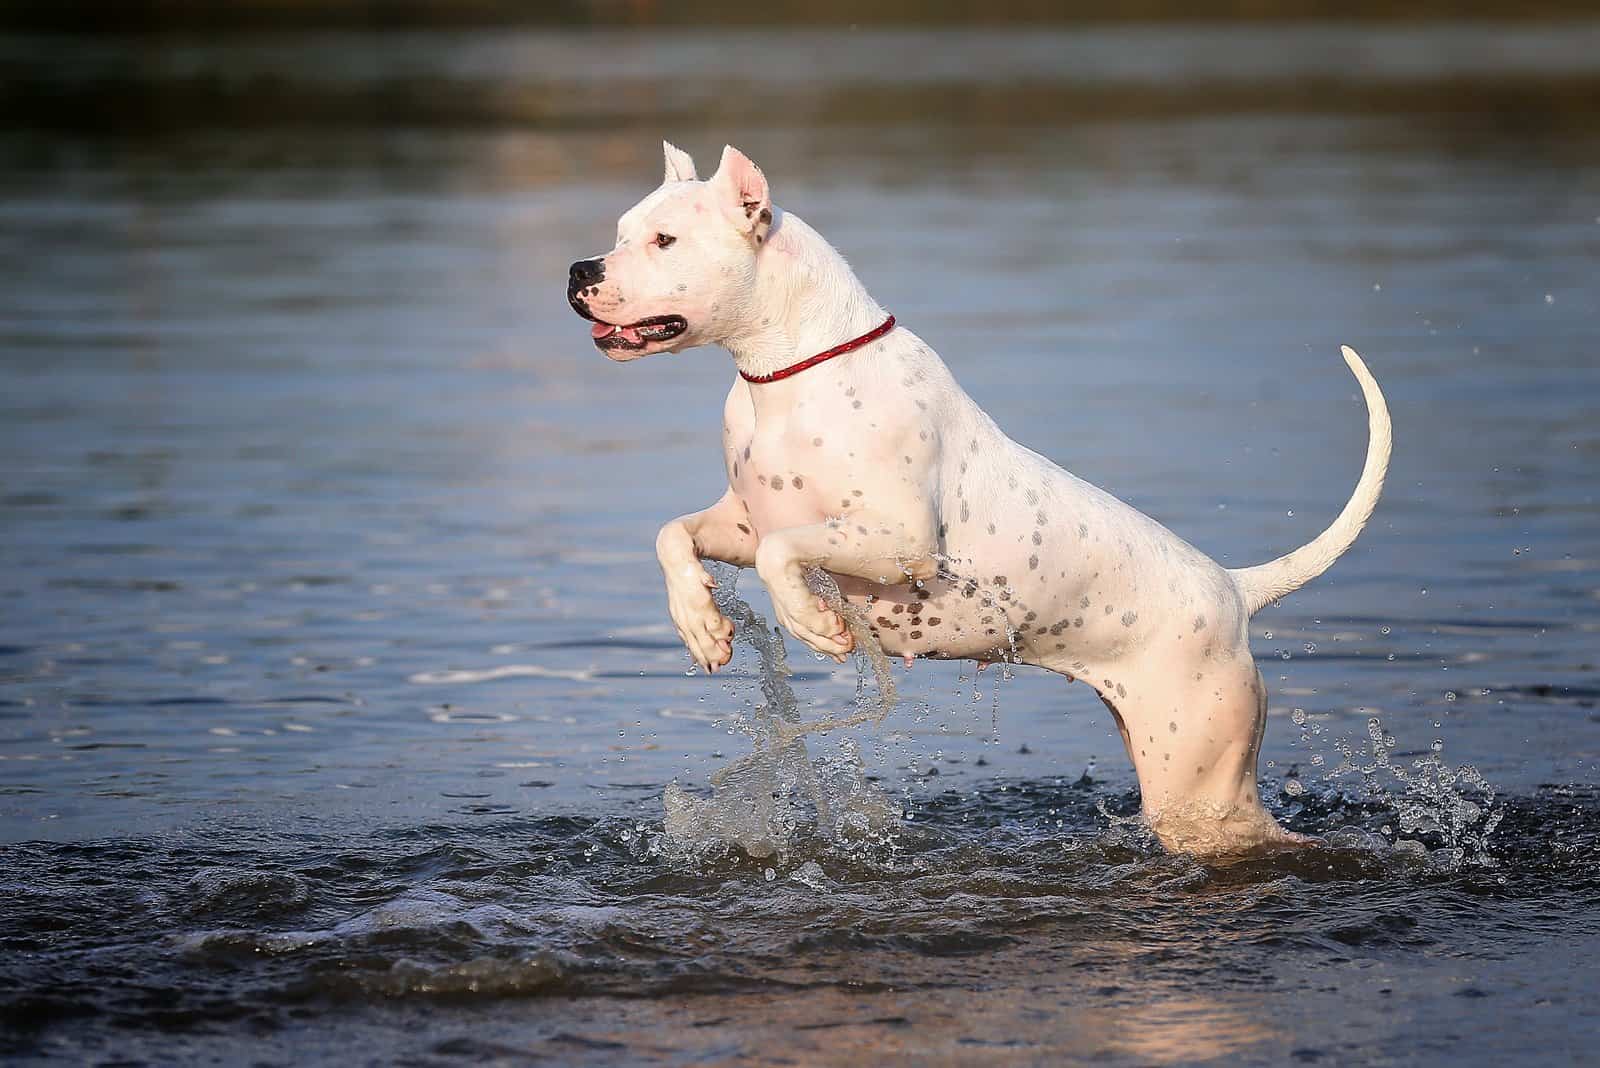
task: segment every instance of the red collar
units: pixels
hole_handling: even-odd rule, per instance
[[[896,321],[892,313],[882,324],[867,333],[772,373],[764,375],[750,375],[740,370],[741,375],[747,382],[759,384],[769,383],[789,377],[838,356],[848,353],[880,339],[894,329]]]

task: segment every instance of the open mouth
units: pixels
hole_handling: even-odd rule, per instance
[[[591,331],[595,346],[608,350],[628,350],[643,349],[648,343],[667,341],[677,337],[687,330],[687,322],[682,316],[672,315],[649,317],[627,325],[618,325],[596,321]]]

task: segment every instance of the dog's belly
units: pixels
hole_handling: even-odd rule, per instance
[[[1136,623],[1124,624],[1122,617],[1069,606],[1062,594],[1078,588],[1076,583],[1065,583],[1065,589],[1028,597],[1002,573],[983,578],[940,577],[925,582],[919,587],[913,584],[884,585],[841,576],[834,576],[847,602],[859,609],[887,655],[945,659],[1003,660],[1084,671],[1084,665],[1113,661],[1132,641]]]
[[[1002,606],[991,605],[963,592],[962,584],[942,578],[927,581],[920,587],[910,584],[886,585],[835,575],[841,592],[849,603],[859,609],[887,655],[951,659],[1020,659],[1021,646],[1013,647],[1012,638],[1015,633]]]
[[[1011,660],[1080,675],[1158,648],[1175,661],[1204,657],[1241,638],[1245,616],[1235,587],[1221,567],[1155,521],[1055,467],[1035,472],[1037,496],[1019,481],[1013,502],[1006,493],[976,499],[964,493],[944,517],[939,576],[919,586],[839,579],[840,589],[851,603],[861,607],[887,653],[949,659]]]

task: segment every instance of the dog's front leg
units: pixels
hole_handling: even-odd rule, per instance
[[[854,641],[841,616],[807,586],[805,575],[810,568],[818,568],[831,573],[888,585],[934,577],[935,526],[930,513],[911,523],[887,521],[870,515],[853,515],[850,523],[821,523],[782,529],[761,537],[754,566],[770,594],[778,621],[807,646],[842,663],[853,648]]]
[[[655,546],[667,589],[669,613],[678,634],[697,664],[710,673],[731,661],[733,624],[717,610],[709,591],[716,584],[699,561],[710,558],[743,567],[756,563],[756,542],[745,503],[730,489],[716,504],[702,511],[674,519],[661,528]]]

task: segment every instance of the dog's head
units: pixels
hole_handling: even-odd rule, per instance
[[[571,265],[567,297],[575,312],[593,322],[594,344],[613,360],[626,361],[646,355],[720,341],[736,335],[754,306],[756,259],[774,224],[768,185],[760,169],[738,150],[726,146],[717,172],[709,180],[696,181],[695,165],[687,153],[664,141],[665,177],[662,185],[621,217],[613,250]]]

